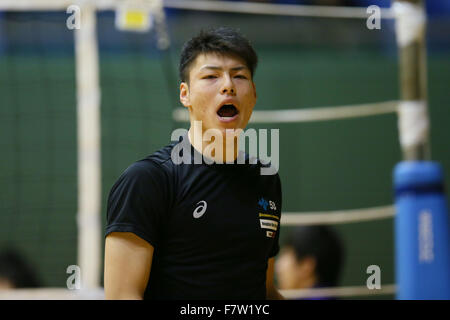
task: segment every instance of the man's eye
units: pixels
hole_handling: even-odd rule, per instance
[[[209,75],[202,78],[205,79],[213,79],[218,77],[214,75]]]
[[[243,75],[236,75],[235,78],[243,79],[247,79],[247,77]]]

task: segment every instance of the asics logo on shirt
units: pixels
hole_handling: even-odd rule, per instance
[[[201,204],[199,205],[201,206],[196,206],[198,207],[194,210],[193,215],[194,218],[200,218],[205,212],[207,208],[207,204],[206,201],[203,200],[197,203],[197,205]]]

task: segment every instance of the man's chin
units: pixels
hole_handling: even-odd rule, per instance
[[[210,123],[209,125],[204,123],[200,121],[194,121],[194,126],[202,131],[205,139],[208,139],[208,136],[222,135],[222,137],[233,135],[237,136],[244,130],[245,126],[239,121],[231,121],[225,122],[216,120],[214,124]],[[202,127],[197,127],[200,123]],[[191,128],[193,125],[191,122]],[[197,130],[193,130],[197,132]],[[238,120],[240,119],[235,119]]]
[[[228,136],[238,136],[244,129],[237,124],[234,125],[224,126],[217,128],[222,134],[223,137]]]

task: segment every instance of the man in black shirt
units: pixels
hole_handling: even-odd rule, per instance
[[[256,93],[253,77],[257,62],[256,54],[247,39],[230,28],[219,28],[208,32],[203,31],[184,45],[180,60],[180,101],[189,110],[191,125],[189,132],[176,141],[144,159],[136,162],[126,169],[111,189],[108,201],[105,252],[105,296],[109,299],[282,299],[273,283],[274,257],[278,252],[281,209],[281,184],[278,174],[268,175],[260,174],[264,165],[241,155],[235,142],[239,132],[247,125],[256,102]],[[211,130],[217,134],[210,140],[203,138]]]

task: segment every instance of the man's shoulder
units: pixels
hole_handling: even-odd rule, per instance
[[[171,151],[176,143],[172,143],[163,147],[151,154],[142,159],[136,161],[129,166],[124,172],[125,174],[133,176],[134,175],[163,175],[172,164],[171,157]]]
[[[153,161],[161,165],[168,164],[170,164],[171,156],[173,148],[181,141],[173,141],[171,142],[165,146],[159,149],[150,155],[145,158],[145,159]]]
[[[279,181],[280,177],[278,171],[279,167],[277,163],[273,163],[269,160],[263,159],[256,157],[250,157],[249,159],[250,163],[254,163],[254,167],[258,169],[257,170],[258,174],[262,177],[270,180],[274,179]]]

